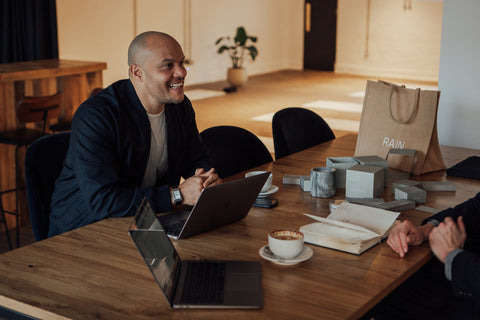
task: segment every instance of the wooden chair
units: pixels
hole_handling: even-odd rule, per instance
[[[200,135],[206,146],[214,167],[217,173],[221,178],[225,178],[240,172],[245,171],[260,165],[273,161],[269,151],[260,139],[248,130],[239,127],[231,126],[217,126],[206,129],[200,133]]]
[[[272,122],[272,129],[274,144],[275,158],[278,159],[330,140],[335,139],[335,135],[329,126],[321,116],[310,110],[303,108],[291,107],[280,110],[274,114]]]
[[[17,167],[18,159],[18,152],[20,148],[25,147],[29,145],[39,138],[47,134],[46,131],[48,120],[59,116],[62,97],[62,93],[61,92],[48,96],[28,96],[21,99],[17,106],[16,114],[21,127],[14,129],[0,131],[0,143],[15,146],[15,188],[0,191],[0,201],[2,201],[2,196],[7,193],[15,192],[15,211],[6,211],[2,203],[0,209],[4,215],[6,213],[16,216],[16,245],[19,246],[20,224],[19,199],[19,190],[24,189],[23,182],[21,180],[22,175],[19,175]],[[34,128],[25,125],[33,123],[37,126]],[[9,232],[7,228],[6,233]]]

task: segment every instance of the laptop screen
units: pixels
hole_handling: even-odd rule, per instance
[[[151,207],[146,199],[144,199],[129,229],[129,234],[143,257],[145,262],[171,305],[172,305],[175,292],[175,282],[181,267],[181,261],[172,244],[168,238]]]

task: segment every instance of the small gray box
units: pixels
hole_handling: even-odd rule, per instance
[[[335,188],[345,188],[346,184],[346,170],[351,167],[360,163],[352,157],[328,157],[326,160],[326,167],[332,167],[336,169],[335,176]]]
[[[300,186],[303,191],[307,192],[311,191],[311,177],[309,176],[301,176],[300,179]]]
[[[300,176],[298,175],[284,175],[283,178],[283,184],[292,184],[299,185],[300,183]]]
[[[392,193],[395,193],[395,189],[398,187],[411,187],[409,186],[419,187],[421,184],[421,182],[419,181],[410,180],[406,179],[401,179],[403,180],[394,181],[391,186],[392,188]]]
[[[422,204],[426,202],[426,191],[414,186],[399,186],[395,188],[395,199],[398,200],[412,200],[416,202],[418,204]]]
[[[420,182],[420,183],[419,187],[426,191],[456,191],[456,186],[453,182],[445,181],[423,181],[425,182]]]
[[[384,185],[384,177],[385,171],[382,167],[358,164],[346,170],[346,197],[357,198],[376,198],[383,195]]]
[[[370,155],[372,156],[362,156],[354,157],[354,159],[358,161],[361,164],[373,166],[383,167],[385,172],[384,173],[384,187],[388,186],[388,161],[380,157],[375,155]]]
[[[377,207],[387,210],[399,212],[412,209],[415,209],[416,203],[415,201],[411,200],[393,200],[395,201],[391,201],[380,204]]]

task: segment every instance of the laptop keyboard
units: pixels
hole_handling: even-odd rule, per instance
[[[185,223],[184,221],[178,221],[180,222],[171,223],[164,226],[163,227],[165,232],[169,235],[178,236],[180,233]]]
[[[217,262],[199,262],[189,263],[184,285],[184,289],[182,293],[182,302],[188,304],[219,304],[223,303],[225,278],[225,263]]]

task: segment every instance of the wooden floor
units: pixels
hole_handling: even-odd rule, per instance
[[[244,87],[240,88],[236,92],[210,98],[196,99],[192,101],[196,114],[196,118],[199,131],[218,125],[232,125],[242,127],[252,132],[261,138],[273,154],[273,146],[271,124],[271,117],[273,113],[286,107],[310,105],[318,105],[310,109],[320,114],[331,126],[337,137],[358,130],[363,98],[361,94],[365,89],[368,78],[356,76],[340,75],[330,72],[286,70],[262,75],[252,76]],[[219,94],[223,94],[222,89],[229,85],[225,81],[192,86],[188,86],[187,80],[186,94],[202,91]],[[23,226],[21,232],[21,246],[34,242],[33,234],[30,226]],[[384,79],[392,82],[419,85],[436,86],[436,83],[407,82],[396,79]],[[0,232],[0,253],[8,250],[5,234]],[[11,234],[14,239],[14,233],[12,229]],[[254,120],[259,117],[262,121]]]

